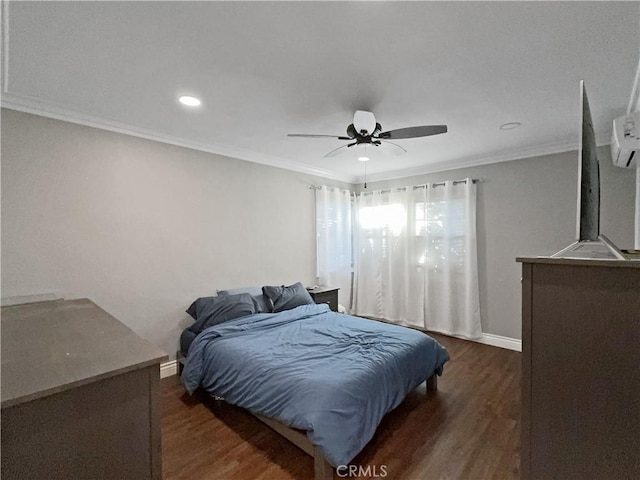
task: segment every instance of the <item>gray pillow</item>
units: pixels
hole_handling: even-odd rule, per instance
[[[217,291],[217,294],[222,296],[225,295],[234,295],[244,293],[249,293],[257,303],[257,309],[256,313],[267,313],[271,312],[271,306],[270,302],[267,297],[264,296],[262,290],[260,286],[254,286],[250,287],[241,287],[232,289],[220,290]]]
[[[189,329],[195,333],[199,333],[211,326],[237,318],[257,313],[256,304],[251,295],[246,293],[235,295],[228,295],[213,297],[203,297],[198,299],[188,308],[186,312],[193,317],[196,322]]]
[[[217,290],[217,295],[234,295],[244,293],[248,293],[253,296],[262,295],[262,290],[260,286],[252,286],[248,287],[242,287],[230,289]]]
[[[266,286],[262,287],[263,294],[270,300],[273,306],[272,309],[273,312],[280,312],[286,310],[292,309],[298,306],[308,304],[313,304],[315,303],[303,285],[299,282],[289,286]]]

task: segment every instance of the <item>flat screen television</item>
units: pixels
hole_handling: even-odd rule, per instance
[[[581,132],[578,151],[578,176],[576,241],[551,257],[598,259],[615,259],[624,260],[625,258],[617,247],[600,232],[600,187],[599,162],[597,157],[596,140],[589,104],[584,81],[580,81]]]

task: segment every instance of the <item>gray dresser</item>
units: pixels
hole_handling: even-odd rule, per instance
[[[522,301],[522,431],[521,470],[523,479],[602,480],[640,479],[640,261],[590,260],[546,258],[519,258],[523,268]]]
[[[1,319],[1,396],[2,434],[1,467],[3,480],[56,479],[162,479],[159,389],[159,363],[167,358],[164,352],[138,336],[126,326],[87,299],[66,301],[61,300],[3,307]]]

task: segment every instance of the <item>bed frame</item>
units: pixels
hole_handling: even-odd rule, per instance
[[[275,420],[250,412],[249,412],[309,455],[314,459],[314,480],[334,480],[334,468],[328,463],[319,447],[312,444],[308,439],[304,431],[293,429]],[[427,391],[433,391],[437,390],[437,377],[435,373],[426,380]]]
[[[309,455],[314,459],[314,480],[334,480],[334,469],[327,461],[319,447],[312,444],[307,437],[305,431],[291,428],[273,419],[246,410],[261,421]],[[426,381],[426,385],[427,391],[437,391],[437,376],[434,372]],[[185,360],[184,356],[179,352],[177,353],[178,371],[178,375],[181,375]],[[219,401],[224,401],[221,397],[213,397]]]

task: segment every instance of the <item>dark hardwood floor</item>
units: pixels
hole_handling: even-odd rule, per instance
[[[413,480],[459,479],[472,480],[519,478],[520,400],[520,353],[435,334],[434,335],[449,351],[451,359],[438,383],[438,391],[427,394],[424,384],[408,395],[404,402],[384,418],[374,437],[352,463],[361,467],[360,474],[349,478],[377,478]],[[163,413],[162,430],[163,454],[163,479],[168,480],[292,480],[313,479],[313,462],[311,458],[251,415],[239,408],[198,395],[191,397],[185,394],[178,377],[174,376],[162,380]]]

